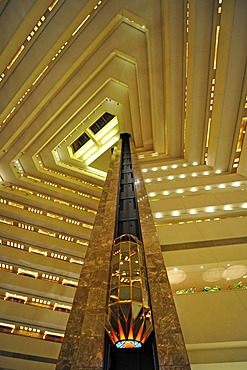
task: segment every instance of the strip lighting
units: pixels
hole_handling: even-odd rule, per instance
[[[47,10],[34,27],[32,31],[29,34],[25,41],[21,46],[11,61],[6,68],[2,73],[0,77],[0,83],[6,75],[6,73],[12,66],[23,50],[28,42],[30,42],[30,41],[44,21],[46,20],[50,13],[58,2],[60,0],[54,0],[50,5]],[[54,62],[54,61],[58,56],[64,49],[68,44],[70,42],[72,42],[72,40],[75,35],[81,28],[86,22],[89,18],[96,10],[102,2],[103,1],[98,1],[96,5],[92,8],[91,13],[87,15],[85,19],[80,23],[70,37],[57,52],[52,58],[48,65],[47,65],[34,81],[27,91],[24,94],[24,98],[22,95],[22,100],[20,99],[17,104],[20,104],[27,94],[31,89],[38,81],[41,77],[47,70],[48,69],[50,64]],[[9,118],[13,112],[11,111],[5,118],[2,122],[4,124]],[[15,105],[14,108],[16,108]]]
[[[62,302],[57,302],[51,301],[46,298],[43,298],[39,297],[39,298],[26,295],[24,296],[18,293],[18,294],[11,292],[7,292],[6,290],[5,294],[0,292],[0,299],[2,299],[6,301],[29,305],[42,308],[49,309],[55,311],[60,311],[69,313],[71,310],[72,306],[66,303],[66,304]],[[24,330],[24,326],[22,329]]]
[[[49,11],[51,12],[59,0],[54,0],[48,8]]]
[[[8,71],[9,70],[15,62],[20,55],[24,49],[25,48],[24,45],[21,45],[21,46],[13,58],[7,66]]]
[[[31,327],[27,324],[28,325],[21,324],[23,325],[18,325],[10,323],[4,322],[0,322],[0,331],[1,333],[5,333],[22,336],[31,337],[34,339],[40,339],[57,342],[63,342],[64,334],[64,333],[45,330],[40,328],[35,327]]]
[[[222,6],[223,0],[218,0],[218,5],[216,19],[217,27],[216,25],[215,42],[214,57],[213,61],[211,81],[211,89],[209,99],[209,106],[207,122],[206,133],[205,148],[204,161],[207,165],[208,156],[209,138],[210,138],[211,124],[212,115],[214,99],[215,90],[216,78],[217,60],[218,52],[219,41],[220,31],[221,20]]]
[[[217,26],[216,30],[216,34],[215,45],[214,58],[213,69],[216,70],[217,62],[218,47],[219,39],[220,26]]]
[[[32,84],[34,86],[37,82],[42,76],[48,68],[49,67],[48,64],[38,76]]]
[[[25,243],[25,244],[20,243],[15,241],[3,238],[1,239],[0,240],[0,245],[4,245],[10,247],[16,248],[30,253],[36,253],[44,256],[58,259],[69,262],[70,263],[80,264],[80,265],[84,264],[84,260],[80,257],[78,256],[74,256],[66,254],[66,255],[58,251],[42,250],[36,247],[31,246]],[[6,265],[2,268],[13,270],[13,266],[5,264]]]
[[[1,73],[0,82],[2,81],[8,71],[13,65],[24,49],[31,40],[32,38],[39,29],[43,23],[47,18],[49,15],[49,13],[54,7],[59,0],[56,0],[52,2],[52,3],[48,8],[44,14],[42,15],[40,19],[29,34],[16,53],[12,59],[8,64],[4,71]]]
[[[184,119],[183,138],[183,150],[185,153],[185,143],[187,124],[187,115],[186,117],[187,109],[187,105],[188,85],[188,72],[189,52],[189,40],[188,36],[189,32],[189,25],[190,7],[189,0],[187,0],[186,7],[186,27],[185,46],[185,72],[184,91]]]
[[[72,36],[76,36],[75,35],[79,30],[85,23],[88,19],[89,19],[90,15],[89,13],[86,17],[76,29],[72,34]]]
[[[56,232],[28,224],[8,219],[0,217],[0,222],[3,223],[16,227],[17,227],[33,232],[60,239],[74,243],[81,244],[81,245],[88,246],[88,241],[75,238],[73,236]]]
[[[11,270],[10,268],[6,268],[7,265],[1,261],[0,265],[0,269],[2,269],[8,272],[14,273],[18,275],[23,275],[23,276],[41,280],[46,280],[53,283],[71,286],[75,288],[78,284],[78,281],[51,274],[49,273],[39,272],[17,266],[13,264],[11,267]]]
[[[88,198],[92,198],[90,199],[98,201],[100,200],[100,198],[83,192],[77,191],[73,189],[59,185],[53,182],[44,180],[36,177],[25,174],[22,167],[20,163],[20,161],[16,160],[14,162],[14,168],[16,167],[20,173],[20,175],[22,178],[26,178],[35,182],[43,183],[44,184],[52,187],[59,188],[62,190],[68,191],[68,192],[82,196]],[[102,187],[89,183],[85,181],[79,181],[82,183],[90,185],[93,187],[96,187],[102,189]],[[71,178],[71,176],[62,176],[64,177]],[[54,172],[52,171],[51,171],[49,172]]]

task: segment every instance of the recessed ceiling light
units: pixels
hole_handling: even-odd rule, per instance
[[[235,187],[239,187],[241,185],[239,181],[236,181],[232,183],[232,186]]]
[[[189,190],[192,192],[194,192],[198,191],[198,188],[197,187],[193,187]]]
[[[174,176],[171,176],[171,175],[167,177],[169,181],[170,180],[173,180],[174,178]]]
[[[151,197],[153,197],[157,194],[153,192],[149,193],[150,198]]]
[[[180,216],[180,212],[176,210],[175,210],[173,211],[172,212],[172,216],[176,217]]]
[[[142,172],[145,173],[148,171],[145,167],[143,170],[142,168]]]
[[[197,212],[195,209],[191,209],[190,211],[189,209],[189,213],[193,215],[198,213]]]
[[[197,177],[197,173],[192,173],[192,177]]]
[[[159,169],[157,167],[153,167],[152,170],[153,171],[157,171]]]
[[[167,166],[163,166],[161,167],[163,170],[167,170]]]
[[[198,164],[198,162],[193,162],[193,166],[199,165]]]
[[[178,189],[177,188],[176,193],[180,194],[184,192],[184,190],[182,189]]]
[[[220,171],[219,169],[215,171],[216,174],[220,174],[221,173],[221,169]]]
[[[162,181],[162,179],[161,178],[157,178],[157,181]]]
[[[208,171],[204,171],[203,174],[204,175],[209,175],[209,172]]]
[[[205,186],[205,190],[211,190],[213,188],[210,186]]]
[[[245,209],[246,207],[247,209],[247,203],[243,203],[241,207]]]
[[[178,177],[183,178],[187,177],[186,176],[185,174],[182,174]]]
[[[162,214],[160,213],[156,213],[155,218],[162,218]]]
[[[222,184],[218,185],[218,188],[224,189],[226,187],[225,184]]]
[[[205,211],[208,213],[213,213],[215,210],[213,206],[209,206],[205,208]]]
[[[222,208],[227,211],[231,211],[233,209],[231,205],[226,205]]]
[[[150,183],[151,181],[151,179],[145,179],[146,184],[147,183]]]
[[[171,166],[173,169],[177,168],[178,166],[175,164]]]
[[[169,192],[168,191],[164,191],[163,194],[164,195],[169,195]]]

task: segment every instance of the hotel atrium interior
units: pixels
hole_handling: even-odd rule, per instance
[[[129,132],[134,141],[183,333],[191,364],[192,370],[247,370],[247,139],[246,133],[247,111],[247,21],[247,0],[0,0],[0,251],[0,369],[41,370],[54,370],[59,353],[80,273],[89,241],[111,156],[111,150],[119,140],[120,133]]]

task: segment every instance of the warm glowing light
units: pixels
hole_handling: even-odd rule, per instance
[[[75,35],[85,23],[88,19],[89,19],[90,15],[89,13],[86,17],[76,29],[72,34],[72,36],[76,36]]]
[[[209,206],[205,208],[205,211],[208,213],[213,213],[215,210],[213,206]]]
[[[24,45],[21,45],[21,46],[13,58],[9,64],[8,63],[7,69],[10,69],[20,55],[21,53],[24,49]]]
[[[142,345],[143,344],[139,342],[134,340],[123,340],[116,343],[116,345],[117,348],[140,348]]]
[[[216,33],[215,47],[214,56],[214,61],[213,68],[215,71],[217,64],[217,54],[218,48],[219,38],[220,26],[217,26]]]
[[[232,183],[232,186],[234,187],[238,187],[242,184],[238,181],[236,181]]]
[[[231,211],[233,209],[232,206],[233,205],[226,205],[222,208],[227,211]]]
[[[59,0],[54,0],[48,8],[50,12],[51,10],[52,12],[52,10],[55,6]]]
[[[194,192],[198,191],[198,188],[197,187],[193,187],[189,190],[192,192]]]
[[[162,218],[162,214],[160,213],[156,213],[155,218]]]
[[[180,212],[176,210],[175,210],[173,211],[172,212],[172,216],[176,217],[180,216]]]

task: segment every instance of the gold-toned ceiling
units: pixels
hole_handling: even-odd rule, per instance
[[[246,70],[247,0],[53,0],[0,0],[0,248],[2,257],[0,297],[6,296],[6,292],[28,296],[30,302],[34,299],[50,300],[53,304],[72,305],[74,287],[63,286],[65,280],[75,287],[83,262],[110,159],[111,149],[121,132],[129,132],[135,142],[161,244],[195,243],[206,240],[235,240],[235,244],[213,252],[211,246],[198,253],[193,250],[165,252],[168,271],[184,270],[188,277],[181,289],[204,284],[202,273],[210,268],[228,268],[228,263],[233,262],[236,266],[246,263],[245,244],[238,245],[236,238],[246,237],[246,210],[247,138],[245,134],[247,117],[247,75]],[[21,305],[19,322],[63,333],[66,320],[61,320],[58,312],[49,309],[49,317],[42,313],[36,314],[35,307],[27,313],[25,305]],[[91,152],[72,153],[70,145],[85,132],[91,135],[89,127],[106,112],[116,116],[117,123],[99,131],[99,136],[89,136],[93,143]],[[0,319],[13,323],[16,319],[16,312],[10,310],[12,302],[2,301]],[[37,280],[18,274],[18,268],[38,273]],[[13,272],[6,270],[6,266],[13,266]]]
[[[87,166],[70,157],[66,146],[58,150],[56,158],[54,151],[73,135],[78,137],[106,110],[117,116],[120,130],[130,132],[139,151],[149,151],[164,154],[166,158],[185,158],[190,162],[204,163],[224,171],[232,169],[238,143],[241,151],[244,137],[246,110],[246,1],[240,1],[126,1],[45,1],[1,2],[1,56],[0,60],[1,80],[0,84],[1,124],[1,175],[4,181],[13,181],[16,175],[9,165],[18,159],[25,172],[42,178],[42,166],[52,171],[69,174],[86,180],[94,171],[83,171]],[[97,178],[103,181],[103,174]],[[51,171],[48,177],[53,178]]]

